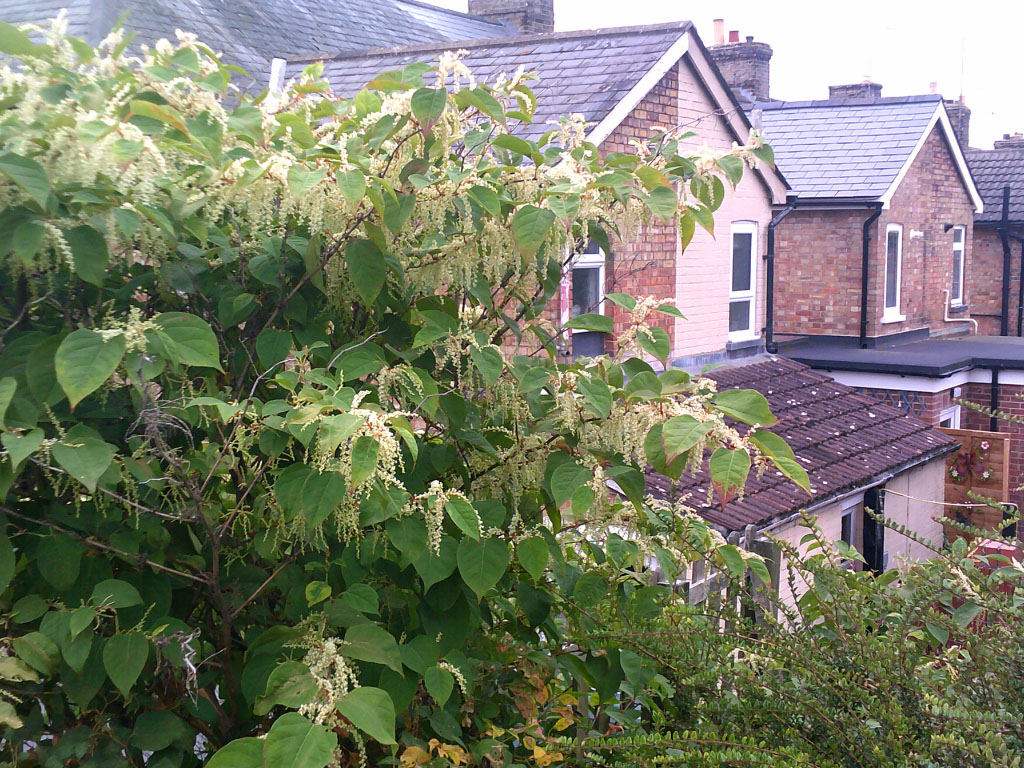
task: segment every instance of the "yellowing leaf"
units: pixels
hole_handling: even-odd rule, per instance
[[[400,757],[400,764],[405,768],[410,768],[428,762],[431,758],[430,754],[419,746],[413,745],[405,749]]]

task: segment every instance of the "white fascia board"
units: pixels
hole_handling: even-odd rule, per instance
[[[894,180],[886,191],[879,199],[885,209],[889,209],[892,198],[912,166],[921,151],[936,125],[941,124],[960,176],[963,183],[966,188],[974,206],[976,213],[983,213],[983,203],[946,113],[943,103],[939,101],[933,114],[918,141]]]
[[[659,59],[655,64],[590,132],[586,137],[588,141],[598,145],[610,136],[614,129],[619,126],[640,102],[661,80],[683,56],[689,49],[689,35],[685,31]]]
[[[970,383],[991,384],[991,371],[987,368],[973,368],[968,370],[957,372],[946,377],[938,378],[918,376],[906,376],[897,374],[850,371],[819,371],[841,384],[852,387],[870,389],[904,390],[931,394],[941,392]],[[998,383],[1009,385],[1024,385],[1024,371],[1000,370]]]

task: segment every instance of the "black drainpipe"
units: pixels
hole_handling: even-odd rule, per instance
[[[1002,299],[1001,306],[1000,336],[1009,336],[1009,306],[1011,263],[1012,257],[1009,241],[1008,225],[1010,186],[1006,185],[1003,189],[1003,194],[1001,224],[998,228],[1003,251]]]
[[[880,217],[882,210],[882,204],[877,202],[875,211],[866,219],[863,225],[862,248],[861,290],[860,334],[859,345],[861,349],[867,348],[868,308],[869,262],[870,238],[870,226]]]
[[[990,431],[994,432],[998,431],[998,420],[994,413],[998,409],[999,399],[999,377],[998,368],[993,367],[991,371],[990,420]]]
[[[772,354],[777,353],[778,348],[774,341],[774,296],[775,274],[774,264],[775,256],[775,231],[777,227],[795,208],[795,203],[789,203],[768,223],[767,234],[767,249],[764,258],[766,262],[766,294],[765,331],[765,343],[766,351]]]

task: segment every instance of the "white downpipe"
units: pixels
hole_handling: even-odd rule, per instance
[[[943,292],[945,297],[944,302],[944,322],[951,323],[964,322],[973,324],[974,330],[974,335],[979,335],[979,325],[977,320],[973,318],[953,318],[949,316],[950,306],[950,289],[944,289]]]

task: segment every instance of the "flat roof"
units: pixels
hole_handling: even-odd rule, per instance
[[[780,355],[820,370],[835,370],[908,375],[941,378],[963,370],[974,368],[996,368],[1010,370],[1024,370],[1024,338],[1013,336],[965,336],[949,338],[930,338],[886,344],[875,338],[875,348],[861,349],[857,337],[808,337],[780,345]]]

